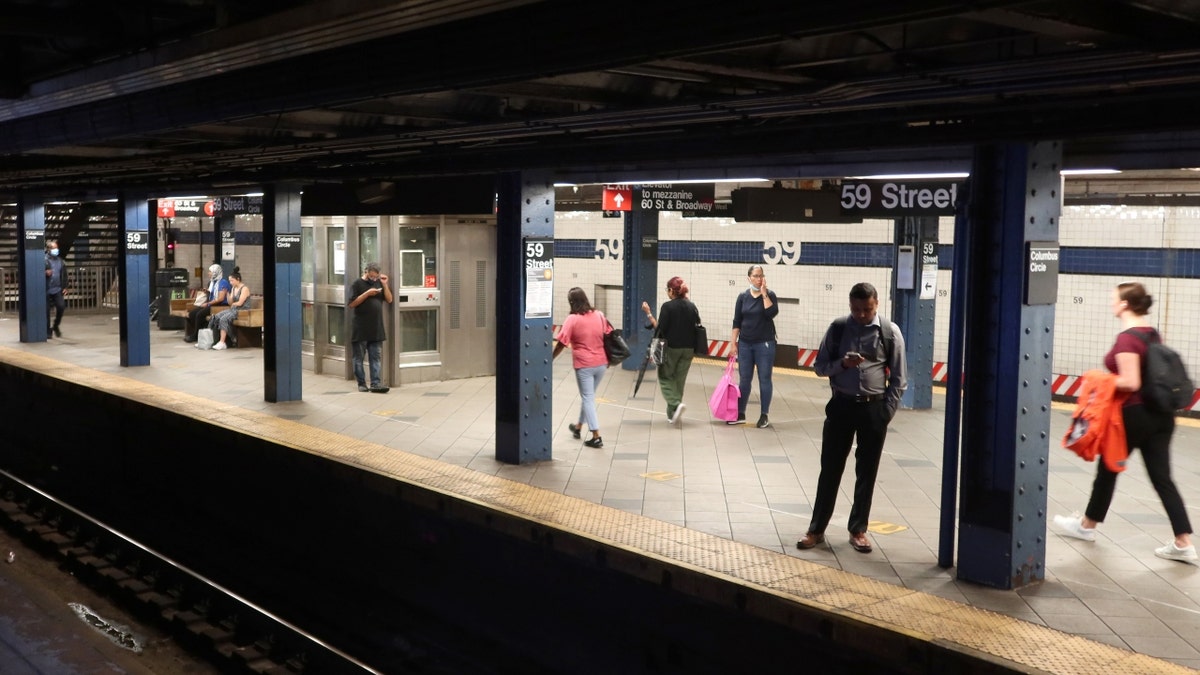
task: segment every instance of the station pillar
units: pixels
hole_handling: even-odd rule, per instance
[[[1057,288],[1058,231],[1061,208],[1061,144],[1056,142],[980,146],[976,148],[968,190],[969,262],[965,279],[955,278],[953,293],[966,293],[963,324],[961,468],[958,564],[958,578],[1002,589],[1018,588],[1044,579],[1048,466],[1055,303]]]
[[[928,409],[932,407],[932,378],[936,292],[938,218],[934,216],[903,217],[895,220],[895,261],[892,280],[892,320],[899,325],[905,341],[909,383],[901,399],[901,406],[910,409]],[[932,278],[928,273],[932,267]]]
[[[263,200],[263,264],[264,286],[263,308],[264,326],[263,344],[264,352],[264,397],[267,402],[300,401],[302,396],[301,339],[302,334],[301,275],[301,196],[299,186],[291,184],[267,185]]]
[[[551,459],[553,429],[552,398],[553,300],[565,296],[566,289],[554,285],[554,186],[548,171],[529,171],[502,174],[498,183],[497,246],[496,433],[496,460],[511,464],[523,464]]]
[[[653,332],[645,329],[647,322],[641,307],[643,301],[648,303],[652,313],[657,317],[660,307],[658,289],[658,242],[659,222],[658,211],[646,210],[632,210],[625,213],[623,280],[624,281],[623,334],[630,347],[631,356],[621,364],[624,370],[636,370],[641,367]],[[649,363],[646,368],[653,369],[654,363]]]
[[[150,365],[150,317],[151,259],[150,211],[146,196],[138,194],[122,194],[119,198],[119,253],[118,258],[119,302],[118,315],[119,321],[120,365],[124,367]],[[170,311],[168,307],[159,311]]]
[[[18,242],[18,275],[19,279],[18,298],[19,342],[45,342],[48,337],[46,275],[45,203],[43,199],[24,195],[19,201],[17,230]]]

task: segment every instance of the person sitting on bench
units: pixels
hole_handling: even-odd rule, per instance
[[[223,270],[219,264],[214,264],[209,267],[210,282],[207,293],[207,300],[201,304],[191,308],[185,321],[185,332],[184,341],[189,343],[196,342],[199,328],[206,325],[213,307],[223,308],[228,305],[228,295],[231,288],[229,282],[223,278]]]
[[[229,280],[232,289],[229,296],[229,308],[216,314],[209,322],[215,333],[219,330],[219,339],[215,340],[212,348],[216,350],[222,350],[228,347],[226,340],[238,315],[239,310],[248,306],[251,294],[249,287],[243,283],[239,268],[235,268],[230,275]]]

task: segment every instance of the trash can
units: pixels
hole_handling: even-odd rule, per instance
[[[160,330],[177,330],[185,328],[185,318],[171,316],[171,299],[186,299],[189,282],[188,271],[183,268],[163,268],[156,271],[156,297],[157,323]]]

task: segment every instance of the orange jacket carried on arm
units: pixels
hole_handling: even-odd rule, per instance
[[[1063,447],[1071,450],[1087,461],[1093,461],[1099,455],[1109,470],[1115,473],[1124,471],[1128,450],[1123,420],[1122,405],[1130,393],[1116,390],[1116,375],[1102,370],[1094,369],[1084,373],[1071,423],[1062,441]]]

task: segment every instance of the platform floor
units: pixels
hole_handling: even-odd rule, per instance
[[[902,410],[892,424],[880,469],[870,535],[876,550],[867,556],[851,550],[843,534],[853,476],[849,469],[829,533],[830,546],[800,552],[794,546],[808,524],[817,479],[820,435],[828,384],[804,371],[776,371],[770,428],[730,427],[709,417],[706,401],[723,370],[722,362],[696,360],[684,396],[687,407],[681,426],[671,426],[652,371],[636,397],[632,395],[636,372],[610,368],[599,391],[604,448],[592,449],[573,439],[566,426],[577,419],[579,402],[568,352],[555,363],[553,459],[519,467],[494,460],[494,377],[397,387],[387,394],[359,393],[352,379],[304,373],[303,401],[273,404],[264,401],[261,348],[202,352],[181,341],[181,331],[151,330],[152,365],[130,368],[119,366],[118,324],[114,314],[69,314],[63,323],[64,337],[43,343],[21,344],[15,314],[0,314],[0,346],[33,352],[41,356],[225,403],[566,495],[1012,617],[1200,670],[1200,567],[1157,559],[1152,550],[1171,538],[1169,523],[1137,455],[1119,482],[1116,500],[1096,542],[1088,543],[1048,533],[1046,582],[1016,591],[998,590],[955,579],[955,570],[937,567],[944,398],[936,389],[932,410]],[[1050,515],[1083,510],[1095,469],[1056,445],[1069,417],[1070,405],[1054,405],[1048,493]],[[1181,420],[1174,443],[1174,476],[1195,523],[1200,520],[1200,429],[1193,420]],[[748,411],[751,423],[759,413],[756,385]]]

